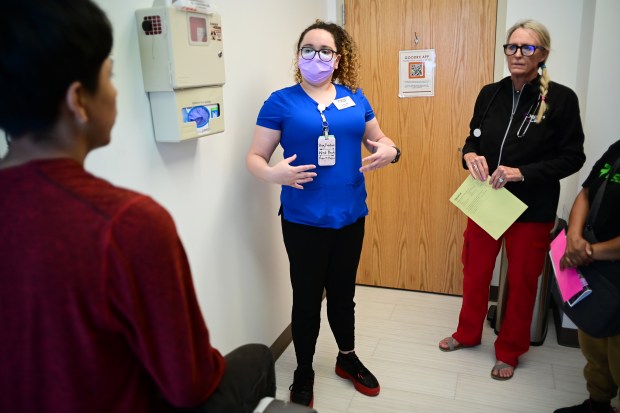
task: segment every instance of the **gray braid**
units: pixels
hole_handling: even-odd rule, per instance
[[[540,91],[541,97],[541,101],[537,115],[536,123],[540,124],[547,109],[548,109],[548,105],[546,101],[546,97],[548,92],[549,83],[550,79],[548,74],[548,70],[544,62],[542,62],[540,68],[541,66]]]

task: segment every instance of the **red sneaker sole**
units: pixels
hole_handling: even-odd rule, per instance
[[[350,380],[354,385],[355,389],[361,393],[367,396],[377,396],[380,392],[380,385],[375,388],[370,388],[356,381],[354,377],[353,377],[340,367],[341,366],[336,365],[335,371],[337,375],[342,378]]]

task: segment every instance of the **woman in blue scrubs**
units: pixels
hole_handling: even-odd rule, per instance
[[[328,319],[339,349],[335,370],[338,375],[352,381],[356,389],[365,395],[376,396],[380,390],[379,382],[355,355],[354,334],[354,301],[356,274],[363,242],[365,217],[368,213],[364,173],[398,161],[400,154],[393,141],[383,133],[371,107],[359,87],[357,48],[348,33],[338,25],[318,21],[301,32],[297,45],[296,84],[272,93],[260,110],[247,160],[248,169],[261,180],[282,185],[280,214],[284,241],[290,263],[290,275],[293,292],[292,332],[298,366],[291,387],[291,401],[309,406],[313,404],[314,373],[312,363],[320,325],[320,313],[324,289],[326,293]],[[270,166],[271,155],[279,144],[284,150],[284,159]],[[370,155],[362,159],[362,144],[368,149]]]

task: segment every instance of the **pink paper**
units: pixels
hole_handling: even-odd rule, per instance
[[[565,252],[567,240],[565,231],[561,231],[555,239],[550,243],[550,256],[553,266],[556,279],[564,302],[566,302],[578,293],[584,288],[576,268],[565,268],[564,270],[560,270],[560,261]]]

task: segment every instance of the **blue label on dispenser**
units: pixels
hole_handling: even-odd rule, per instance
[[[198,130],[201,131],[208,130],[209,126],[209,122],[211,118],[216,118],[220,116],[220,109],[219,104],[211,104],[207,105],[201,105],[190,107],[182,108],[183,123],[195,122]]]

